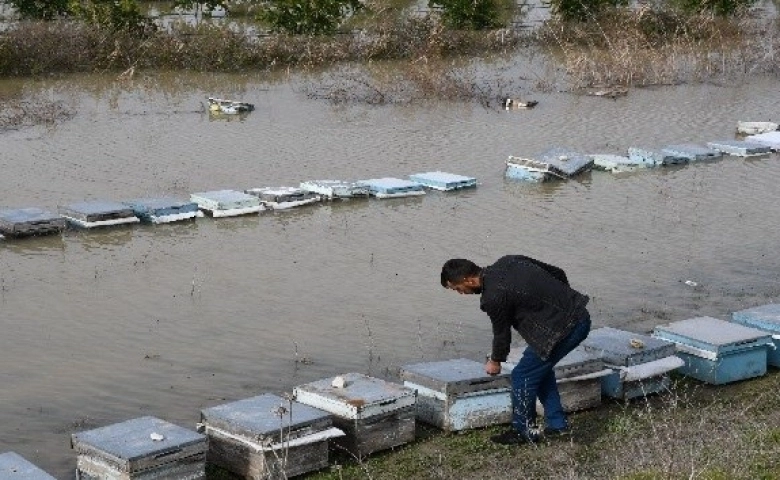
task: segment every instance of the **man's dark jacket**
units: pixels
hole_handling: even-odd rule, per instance
[[[483,269],[482,276],[481,308],[491,319],[494,335],[491,359],[500,362],[505,361],[510,350],[511,329],[515,328],[533,351],[546,360],[555,346],[570,332],[577,321],[584,317],[589,298],[570,287],[565,272],[561,269],[528,257],[516,255],[503,257],[493,264]]]

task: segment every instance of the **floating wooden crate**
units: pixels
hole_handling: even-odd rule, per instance
[[[676,343],[677,354],[686,364],[679,369],[683,374],[711,384],[724,384],[765,375],[767,368],[767,350],[772,341],[771,335],[767,332],[710,317],[698,317],[656,327],[652,336]]]
[[[265,210],[258,197],[241,192],[232,190],[219,190],[191,194],[191,201],[195,202],[201,209],[211,214],[212,217],[229,217],[242,215],[259,213]]]
[[[130,200],[123,203],[129,206],[142,221],[155,224],[169,223],[179,221],[196,218],[203,215],[199,209],[197,203],[168,197],[160,198],[148,198]]]
[[[147,416],[72,435],[71,442],[78,455],[77,462],[77,478],[81,480],[144,480],[169,479],[192,480],[205,478],[205,468],[207,445],[207,437],[153,417]]]
[[[746,141],[758,143],[768,146],[775,151],[780,151],[780,131],[774,131],[753,135],[747,136],[745,139]]]
[[[630,147],[628,150],[629,159],[634,162],[657,166],[683,164],[688,162],[688,158],[683,156],[678,156],[672,153],[666,152],[656,151],[644,148],[634,147]]]
[[[258,197],[263,205],[274,210],[280,210],[292,208],[319,202],[322,197],[316,193],[298,188],[290,187],[266,187],[262,188],[257,188],[246,190],[245,193]]]
[[[497,424],[510,423],[512,414],[511,388],[508,370],[494,377],[485,373],[483,364],[472,360],[460,358],[451,360],[413,364],[402,367],[400,376],[406,386],[417,391],[417,419],[447,431],[454,431],[484,427]]]
[[[763,155],[771,153],[771,147],[755,142],[752,142],[736,140],[724,140],[722,141],[707,142],[708,147],[719,151],[729,155],[735,156],[746,157]]]
[[[608,171],[614,173],[619,173],[633,171],[642,168],[646,168],[654,166],[655,162],[646,162],[624,156],[609,154],[594,154],[590,155],[594,162],[594,168],[596,169]]]
[[[21,456],[13,452],[7,452],[0,455],[0,479],[5,480],[55,480],[55,478],[31,463]]]
[[[606,366],[612,369],[612,373],[603,377],[601,384],[603,394],[615,398],[626,400],[662,392],[668,389],[670,382],[667,373],[684,365],[683,361],[677,356],[674,343],[649,336],[620,330],[608,327],[592,330],[581,345],[587,351],[594,352],[602,357]]]
[[[328,465],[328,439],[345,435],[342,431],[332,426],[332,418],[329,413],[294,401],[289,401],[270,393],[258,396],[206,409],[201,412],[201,423],[209,440],[208,462],[216,464],[244,478],[257,480],[273,478],[286,478],[318,470]]]
[[[602,357],[596,352],[589,351],[580,346],[573,350],[556,365],[554,370],[562,405],[565,412],[573,412],[593,408],[601,405],[602,387],[601,389],[602,378],[613,373],[613,369],[605,367]],[[512,349],[506,363],[513,368],[523,356],[525,348],[517,350]],[[542,406],[538,403],[537,410],[542,413]]]
[[[762,121],[763,122],[747,121],[739,121],[737,124],[737,133],[751,135],[765,133],[778,130],[780,127],[779,123]]]
[[[108,201],[87,201],[64,206],[59,206],[58,212],[70,222],[77,226],[85,228],[91,228],[136,223],[140,221],[135,215],[132,208],[127,205],[118,202]]]
[[[459,189],[476,187],[477,183],[475,178],[438,171],[428,172],[409,175],[409,179],[413,182],[417,183],[425,187],[443,191],[449,191]]]
[[[775,348],[768,349],[768,365],[776,367],[780,367],[780,304],[768,304],[756,307],[738,311],[732,314],[732,321],[736,323],[767,332],[771,334]]]
[[[386,178],[371,179],[358,181],[358,184],[367,187],[371,195],[381,199],[414,196],[424,195],[425,191],[420,184],[402,179],[386,177]]]
[[[352,182],[337,180],[315,180],[300,183],[300,188],[307,191],[319,194],[330,200],[340,198],[369,197],[369,190],[367,186],[361,185],[356,182]]]
[[[405,444],[415,440],[415,418],[416,396],[415,391],[407,387],[357,373],[349,373],[338,377],[330,378],[296,387],[294,393],[296,400],[307,405],[324,410],[334,415],[333,424],[345,432],[346,436],[333,440],[337,446],[359,456]]]
[[[22,237],[36,235],[43,235],[59,233],[66,228],[67,224],[66,219],[56,214],[37,208],[24,208],[18,209],[4,210],[0,211],[0,233],[8,237]]]
[[[698,145],[694,144],[679,144],[677,145],[669,145],[661,149],[662,154],[677,157],[685,158],[690,162],[712,160],[720,159],[724,154],[722,152]]]

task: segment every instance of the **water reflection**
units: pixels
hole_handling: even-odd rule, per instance
[[[22,238],[6,238],[0,241],[0,251],[5,250],[17,254],[27,256],[46,255],[54,253],[64,253],[66,249],[66,243],[61,235],[47,235],[45,236],[34,236]]]
[[[113,250],[113,247],[122,246],[127,244],[132,240],[136,225],[116,225],[118,226],[72,230],[68,237],[75,237],[87,252],[106,250]]]

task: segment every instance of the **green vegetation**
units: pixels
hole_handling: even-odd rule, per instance
[[[267,6],[260,12],[260,19],[271,25],[273,31],[290,34],[324,35],[334,33],[339,25],[347,18],[363,8],[363,4],[358,0],[270,0]]]
[[[441,8],[444,24],[450,28],[465,30],[484,30],[500,27],[499,19],[500,15],[499,5],[497,0],[429,0],[429,6],[433,8]]]

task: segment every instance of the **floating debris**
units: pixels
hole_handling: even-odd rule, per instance
[[[4,235],[10,238],[17,238],[36,235],[42,235],[57,234],[63,231],[67,227],[67,223],[66,219],[57,214],[52,213],[38,208],[22,208],[18,209],[4,210],[0,211],[0,238]]]
[[[764,155],[771,153],[771,149],[769,146],[758,143],[738,140],[725,140],[721,141],[715,141],[706,143],[708,147],[733,156],[748,157]]]
[[[86,228],[91,228],[121,225],[140,222],[139,218],[135,216],[132,208],[125,204],[111,201],[87,201],[59,207],[58,212],[71,223],[79,227]]]
[[[184,201],[168,197],[161,198],[156,198],[136,199],[122,202],[132,208],[135,214],[144,222],[155,224],[160,224],[192,219],[204,216],[200,210],[197,203],[190,201]]]
[[[255,109],[254,105],[250,103],[231,100],[209,97],[208,99],[210,112],[227,114],[230,115],[235,115],[241,113],[247,113],[252,111]]]
[[[263,205],[274,210],[283,210],[319,202],[323,199],[320,195],[303,189],[291,187],[266,187],[264,188],[257,188],[245,190],[245,193],[258,197]]]
[[[538,101],[522,101],[510,98],[506,98],[503,102],[503,107],[505,110],[520,109],[530,109],[538,105]]]
[[[386,177],[387,178],[369,179],[356,182],[368,188],[370,194],[375,197],[380,199],[404,197],[425,195],[425,191],[420,184],[414,182],[396,178]]]
[[[343,181],[339,180],[314,180],[300,183],[300,188],[303,190],[316,193],[330,200],[340,198],[369,197],[369,188],[356,182]]]
[[[213,218],[224,217],[229,217],[242,215],[259,213],[265,210],[265,206],[261,204],[258,197],[241,192],[232,190],[218,190],[191,194],[191,200],[197,204],[199,208],[211,214]]]
[[[780,124],[772,122],[739,121],[737,124],[737,133],[751,135],[765,133],[780,130]]]
[[[409,175],[409,179],[413,182],[417,183],[425,187],[437,190],[448,191],[459,189],[476,187],[477,183],[475,178],[438,171],[430,172]]]
[[[615,99],[618,97],[626,96],[628,93],[628,89],[620,87],[613,87],[603,88],[605,87],[587,91],[587,94],[591,96],[603,97],[608,98]]]

